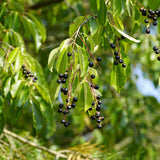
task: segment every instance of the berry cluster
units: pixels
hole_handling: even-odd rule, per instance
[[[148,9],[148,11],[143,7],[141,8],[140,9],[141,14],[142,12],[142,16],[147,16],[147,19],[144,20],[145,23],[149,23],[149,25],[146,30],[146,34],[150,34],[150,28],[151,24],[154,24],[152,25],[157,26],[158,22],[157,24],[157,21],[160,16],[160,9],[158,9],[155,11],[154,11],[150,9]]]
[[[126,64],[125,64],[123,59],[120,58],[121,54],[120,56],[120,52],[119,54],[118,51],[114,51],[114,57],[115,55],[114,60],[114,64],[117,65],[119,64],[117,63],[121,63],[123,68],[127,67],[126,66]],[[110,46],[113,50],[114,49],[116,48],[115,44],[111,43],[110,42]]]
[[[64,117],[65,118],[61,120],[61,123],[64,124],[65,127],[69,127],[67,126],[70,125],[70,122],[65,120],[66,113],[67,114],[69,114],[71,109],[76,107],[75,101],[76,103],[78,101],[77,97],[73,97],[72,101],[70,103],[68,98],[67,100],[66,98],[66,104],[65,105],[61,103],[60,102],[58,111],[59,113],[63,113]]]
[[[156,54],[160,54],[160,49],[156,46],[155,47],[154,45],[153,50]],[[160,61],[160,55],[157,57],[157,60]]]
[[[101,96],[99,95],[95,97],[95,101],[92,102],[91,106],[88,110],[88,113],[90,113],[93,109],[96,110],[96,114],[91,116],[90,118],[93,120],[96,120],[97,124],[97,128],[99,129],[102,128],[102,124],[101,123],[104,119],[103,115],[102,117],[100,112],[101,110],[101,105],[102,103],[100,99],[101,99]],[[96,90],[100,89],[99,88],[99,85],[98,84],[94,84],[92,83],[92,79],[96,78],[95,77],[95,75],[93,74],[90,75],[91,80],[90,87]],[[102,61],[102,58],[101,57],[97,57],[96,61],[97,59],[97,63],[98,62]],[[93,67],[94,65],[94,63],[93,62],[89,62],[89,67]],[[89,59],[88,59],[89,61],[91,60]]]
[[[38,81],[38,77],[34,76],[33,73],[32,73],[28,70],[27,69],[23,63],[22,68],[22,72],[26,79],[30,77],[32,80],[32,82],[36,82],[37,79]]]
[[[60,83],[65,84],[66,82],[66,80],[68,77],[67,71],[65,74],[60,73],[59,76],[59,80],[58,78],[57,83]],[[68,91],[67,90],[67,92],[68,92]]]
[[[96,114],[91,116],[92,121],[93,120],[96,120],[97,124],[97,128],[99,129],[102,128],[102,124],[101,123],[104,119],[103,115],[102,117],[100,112],[101,108],[101,105],[102,103],[100,99],[101,99],[101,97],[99,94],[96,98],[96,103],[93,101],[91,106],[88,110],[88,112],[92,111],[94,108],[96,110]]]

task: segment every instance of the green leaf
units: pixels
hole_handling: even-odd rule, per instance
[[[41,35],[40,35],[38,30],[35,24],[32,20],[27,18],[26,16],[22,16],[23,21],[23,25],[25,29],[26,33],[29,33],[27,34],[32,35],[36,46],[36,48],[35,46],[36,50],[37,52],[40,48],[42,43],[41,44],[42,39]]]
[[[9,29],[13,29],[14,31],[18,31],[20,26],[19,12],[18,14],[18,12],[13,12],[13,13],[8,15],[5,20],[4,27]]]
[[[148,5],[152,10],[156,10],[159,6],[160,4],[159,0],[155,0],[153,1],[149,0],[148,2],[149,4]]]
[[[19,108],[23,106],[27,100],[29,96],[29,89],[28,85],[23,85],[23,89],[22,87],[20,91],[19,89],[16,95],[16,99],[15,99],[13,104],[15,104],[15,107],[19,107]]]
[[[126,7],[129,15],[130,17],[132,15],[132,11],[131,13],[132,9],[132,6],[130,0],[126,0]]]
[[[16,82],[12,84],[11,89],[10,93],[11,91],[11,97],[14,99],[15,98],[18,91],[19,90],[22,83],[22,80],[20,80],[16,81]]]
[[[50,105],[51,104],[49,104],[40,97],[36,96],[34,96],[34,98],[38,103],[39,107],[40,105],[40,110],[42,114],[43,118],[43,121],[40,123],[44,124],[45,121],[46,125],[46,132],[44,132],[48,135],[46,136],[51,136],[53,133],[54,128],[55,130],[54,126],[54,122],[55,122],[53,118],[54,118],[53,114],[53,110]]]
[[[37,84],[34,84],[36,87],[38,91],[43,98],[46,102],[51,103],[50,95],[48,90],[45,86],[35,83]]]
[[[2,133],[4,128],[5,122],[5,120],[3,114],[1,112],[0,117],[0,135]]]
[[[19,50],[18,54],[17,58],[16,58],[14,66],[14,70],[15,72],[19,71],[23,63],[23,57],[21,52]]]
[[[0,5],[0,22],[2,22],[6,14],[7,10],[6,6],[7,4],[8,3],[4,3]]]
[[[43,115],[42,115],[38,101],[34,98],[32,98],[32,103],[31,103],[32,105],[33,119],[34,124],[33,122],[34,127],[38,133],[43,127]]]
[[[6,98],[10,90],[11,84],[11,77],[9,77],[6,81],[4,87],[4,95]]]
[[[113,12],[115,17],[119,15],[120,15],[120,14],[122,10],[122,1],[120,0],[113,0]]]
[[[19,33],[12,30],[11,29],[9,33],[10,33],[11,40],[11,44],[15,46],[17,46],[23,49],[26,48],[24,46],[24,42],[22,37]]]
[[[7,61],[9,64],[13,63],[18,55],[19,49],[19,47],[16,48],[12,51],[10,52],[8,58],[7,57]]]
[[[77,17],[74,21],[74,23],[70,25],[69,30],[69,35],[70,37],[78,30],[79,26],[83,23],[85,19],[84,18],[86,17],[82,16]]]
[[[82,49],[84,48],[82,48],[78,46],[77,45],[78,49],[78,53],[76,54],[78,54],[80,63],[81,75],[82,76],[86,74],[88,69],[88,56],[86,56],[85,52],[86,51]]]
[[[55,60],[59,51],[59,47],[54,49],[53,49],[50,54],[48,60],[48,67],[52,73],[53,70],[53,65],[55,64]]]
[[[97,9],[97,4],[96,0],[89,0],[90,7],[93,12],[95,12]]]
[[[106,19],[107,9],[105,3],[105,1],[104,0],[100,0],[100,8],[98,10],[98,20],[100,24],[101,25],[105,25]]]
[[[60,49],[57,62],[56,67],[58,73],[64,73],[66,71],[68,63],[68,55],[67,57],[68,48],[70,40],[71,39],[67,39],[61,43],[60,48]]]
[[[131,41],[136,43],[140,43],[141,41],[134,38],[128,35],[122,31],[115,27],[114,27],[119,33]]]
[[[77,104],[78,108],[81,109],[85,110],[85,112],[89,109],[93,101],[93,98],[91,90],[87,82],[86,83],[85,81],[81,83],[81,87],[78,97],[79,100]]]
[[[91,36],[94,36],[98,29],[98,25],[96,20],[94,18],[90,18],[92,19],[89,19],[89,24],[90,28]]]
[[[111,85],[117,90],[115,91],[120,91],[121,88],[125,85],[126,77],[125,70],[120,64],[116,65],[113,64],[113,67],[111,75]]]
[[[46,29],[44,25],[35,17],[31,14],[29,13],[25,13],[35,24],[40,33],[42,37],[43,43],[46,39]]]

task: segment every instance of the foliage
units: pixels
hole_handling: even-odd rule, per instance
[[[159,119],[160,105],[156,99],[152,97],[145,97],[139,93],[136,87],[136,79],[140,78],[135,76],[132,71],[139,63],[144,72],[144,76],[151,79],[156,87],[158,84],[160,67],[155,54],[152,53],[153,46],[159,46],[160,23],[158,18],[158,27],[151,26],[151,34],[146,36],[145,31],[146,27],[144,22],[145,18],[141,15],[140,8],[152,9],[156,10],[160,5],[158,0],[151,1],[145,0],[116,0],[108,1],[102,0],[86,0],[82,1],[78,0],[61,1],[19,0],[4,0],[0,5],[0,115],[0,133],[4,134],[3,131],[4,127],[8,128],[24,136],[23,131],[28,130],[33,137],[36,135],[39,137],[30,140],[35,141],[39,140],[42,145],[47,146],[54,146],[53,150],[58,150],[62,148],[67,148],[72,151],[68,156],[68,159],[81,159],[86,158],[80,153],[82,151],[91,158],[104,159],[157,159],[160,155],[159,149],[160,145],[158,141],[160,129],[159,124]],[[12,158],[23,159],[44,159],[44,157],[53,158],[51,155],[40,150],[24,145],[22,148],[20,142],[7,137],[1,137],[0,142],[2,142],[0,153],[2,159],[6,159],[8,153]],[[59,103],[63,103],[67,105],[72,102],[73,97],[78,97],[75,110],[65,117],[71,122],[71,126],[64,128],[60,122],[63,116],[57,113]],[[102,114],[105,118],[103,122],[102,130],[96,130],[96,122],[90,121],[90,116],[96,115],[96,104],[91,111],[87,109],[91,107],[93,101],[98,102],[96,98],[97,94],[102,96]],[[115,65],[115,60],[114,51],[118,51],[119,56],[127,66],[123,68],[120,63]],[[69,75],[65,84],[61,84],[57,83],[58,77],[60,73]],[[94,148],[97,144],[104,145],[107,149],[107,153],[103,149],[97,154],[92,154],[95,152]],[[59,90],[63,87],[68,89],[67,96]],[[27,78],[24,72],[24,65],[26,70],[31,72]],[[95,67],[89,67],[89,62],[93,62]],[[98,62],[97,57],[101,57],[103,62]],[[116,45],[116,49],[110,47],[112,43]],[[99,91],[94,86],[98,84],[100,87]],[[96,75],[94,79],[90,78],[92,74]],[[93,142],[86,142],[91,138]],[[14,148],[16,152],[9,151]],[[11,148],[8,146],[11,142]],[[79,154],[74,153],[76,150]],[[71,56],[67,55],[71,52]],[[67,98],[69,102],[65,102]]]

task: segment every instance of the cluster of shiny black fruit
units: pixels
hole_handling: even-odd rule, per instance
[[[114,65],[118,65],[119,63],[123,65],[122,66],[124,69],[126,66],[126,64],[125,64],[123,59],[120,58],[120,53],[119,55],[118,51],[114,51],[114,56],[115,56],[114,59]],[[110,43],[110,47],[114,50],[115,50],[116,47],[114,43]]]
[[[77,97],[73,97],[71,102],[70,100],[69,102],[69,99],[66,99],[66,104],[65,105],[61,103],[60,102],[58,111],[59,113],[63,113],[64,117],[65,118],[61,120],[61,123],[64,124],[65,127],[68,127],[70,125],[70,121],[66,121],[65,119],[66,117],[65,116],[70,113],[70,110],[76,107],[76,104],[74,104],[78,101]]]
[[[97,128],[99,129],[102,128],[102,124],[101,123],[104,119],[103,115],[102,117],[100,112],[101,108],[101,105],[102,103],[100,99],[101,99],[101,97],[99,94],[96,98],[96,100],[92,102],[91,106],[88,110],[88,112],[92,111],[94,109],[96,110],[96,114],[91,116],[92,121],[93,120],[96,120],[97,124]],[[96,90],[100,89],[99,88],[99,86],[97,83],[96,85],[92,83],[89,85]],[[96,61],[98,62],[102,61],[102,58],[101,57],[97,57]],[[93,67],[94,65],[94,63],[93,62],[89,62],[89,67]],[[93,79],[96,77],[94,76],[96,75],[92,74],[90,75],[91,79]],[[88,59],[89,61],[91,60],[89,59]]]
[[[140,9],[141,14],[142,12],[142,16],[147,16],[147,19],[144,20],[145,23],[149,23],[149,25],[146,30],[146,34],[150,34],[150,27],[151,23],[155,26],[157,26],[158,22],[157,21],[160,16],[160,9],[158,9],[155,11],[154,11],[150,9],[148,9],[148,11],[143,7],[141,8]]]
[[[65,84],[66,82],[66,80],[68,77],[67,71],[65,74],[60,73],[59,76],[59,80],[58,78],[57,83],[60,83]]]
[[[101,99],[100,101],[101,97],[99,94],[96,98],[96,103],[93,101],[91,106],[88,110],[88,112],[93,111],[91,110],[96,109],[96,114],[91,116],[92,121],[93,120],[96,120],[97,124],[97,128],[99,129],[102,128],[102,124],[101,123],[104,119],[103,115],[102,117],[100,112],[101,110],[101,106],[102,102]]]
[[[153,50],[156,54],[160,54],[160,49],[156,46],[155,47],[154,45]],[[160,55],[157,57],[157,60],[160,61]]]
[[[22,72],[25,78],[28,79],[26,78],[31,78],[32,80],[32,82],[36,82],[37,79],[38,81],[38,77],[34,76],[33,73],[32,73],[28,70],[27,69],[25,65],[23,63],[22,68]]]

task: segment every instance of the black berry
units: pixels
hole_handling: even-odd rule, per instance
[[[76,106],[75,102],[74,104],[73,102],[71,105],[72,108],[75,108]]]
[[[34,76],[31,72],[30,77],[34,77]]]
[[[116,48],[115,44],[111,43],[110,42],[110,46],[113,50],[114,49]]]
[[[36,81],[37,79],[38,81],[38,77],[34,77]]]
[[[98,105],[101,105],[102,103],[102,101],[98,101]]]
[[[64,84],[66,81],[67,80],[63,79],[60,81]]]
[[[99,89],[99,85],[95,85],[94,89],[95,88],[97,91]]]
[[[117,56],[118,55],[118,51],[114,51],[114,55]]]
[[[27,74],[30,74],[32,72],[28,71],[27,70]]]
[[[159,57],[158,55],[157,60],[160,61],[160,56]]]
[[[96,119],[94,115],[92,115],[91,118],[93,120],[95,120]]]
[[[65,111],[64,109],[63,114],[66,115],[67,113],[66,109]]]
[[[78,100],[78,98],[77,97],[73,97],[73,102],[77,102]]]
[[[61,123],[64,124],[66,122],[63,118],[63,120],[61,120]]]
[[[118,61],[114,61],[114,64],[117,65],[118,65]]]
[[[102,61],[102,58],[101,57],[97,57],[97,61]]]
[[[125,62],[124,64],[123,62],[122,67],[125,68],[126,66]]]
[[[65,92],[65,88],[61,88],[61,92]]]
[[[155,46],[154,45],[153,50],[158,50],[158,48],[159,47]]]
[[[59,104],[59,108],[63,108],[64,105],[63,104]]]
[[[99,118],[101,114],[99,113],[101,112],[97,112],[95,116],[97,118]]]
[[[146,30],[146,34],[150,34],[150,29],[148,27]]]
[[[123,59],[120,59],[119,62],[122,63],[124,62]]]
[[[102,127],[102,125],[98,124],[97,127],[99,129],[103,128]]]
[[[27,74],[26,73],[25,78],[28,78],[30,76]]]
[[[67,79],[68,78],[68,74],[64,74],[64,78]]]
[[[160,53],[160,51],[159,50],[155,50],[155,53],[158,54]]]
[[[68,127],[69,125],[68,121],[67,123],[66,121],[64,124],[65,127]]]
[[[67,109],[71,109],[72,108],[69,104],[67,107]]]
[[[120,56],[118,55],[114,57],[116,58],[114,59],[119,60],[120,58]]]
[[[61,78],[63,78],[64,75],[60,73],[59,76]]]
[[[92,63],[91,61],[89,64],[89,67],[93,67],[94,65],[93,61]]]
[[[28,71],[23,71],[23,74],[26,74],[27,72]]]
[[[145,23],[149,23],[149,20],[147,19],[144,20]]]
[[[60,109],[59,107],[58,112],[61,113],[62,111],[61,107]]]
[[[61,83],[61,79],[59,79],[58,78],[57,83]]]
[[[99,119],[97,119],[97,123],[100,123],[102,121]]]
[[[93,75],[92,73],[91,78],[94,79],[95,77],[94,73]]]
[[[23,63],[22,68],[25,68],[25,65]]]
[[[92,103],[92,106],[96,105],[95,104],[94,100]]]
[[[157,21],[154,21],[153,24],[155,26],[157,26]]]
[[[72,56],[72,54],[73,53],[69,52],[67,53],[68,57]]]
[[[99,95],[97,95],[96,99],[99,100],[101,99],[101,96]]]
[[[91,108],[87,109],[91,111],[92,109],[92,107],[89,107]]]
[[[97,105],[96,110],[96,111],[100,111],[101,110],[101,106],[99,105]]]

